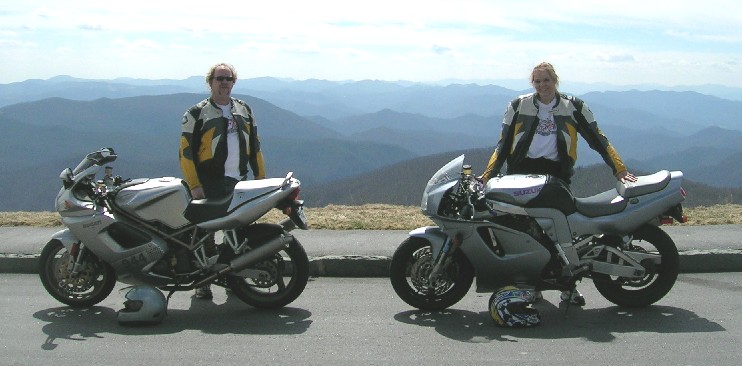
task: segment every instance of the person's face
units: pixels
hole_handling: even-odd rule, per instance
[[[546,70],[534,70],[532,84],[540,98],[543,102],[547,102],[552,100],[556,93],[556,88],[555,81]]]
[[[220,98],[229,97],[235,81],[231,71],[228,67],[219,66],[215,71],[213,77],[210,82],[210,85],[212,96],[216,98]]]

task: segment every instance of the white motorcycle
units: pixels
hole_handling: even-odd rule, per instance
[[[439,226],[424,227],[414,230],[395,252],[390,263],[391,284],[402,300],[414,307],[426,310],[444,309],[458,302],[468,291],[476,274],[478,292],[493,292],[508,285],[535,290],[573,290],[581,278],[591,278],[598,291],[608,300],[620,306],[639,307],[650,305],[664,297],[672,288],[678,275],[679,255],[673,240],[657,226],[675,220],[686,222],[681,203],[686,195],[681,186],[682,172],[663,171],[640,177],[633,183],[617,183],[616,188],[587,198],[575,198],[561,180],[545,175],[506,175],[490,179],[485,186],[473,175],[462,154],[440,169],[429,181],[423,193],[421,210]]]
[[[67,168],[59,175],[63,185],[56,199],[56,207],[66,228],[54,234],[41,252],[39,274],[45,288],[56,300],[73,307],[90,307],[105,299],[112,291],[117,280],[125,283],[151,285],[170,292],[190,290],[211,283],[228,288],[245,303],[260,308],[275,308],[284,306],[295,300],[305,288],[309,275],[308,256],[298,240],[289,233],[294,228],[308,229],[302,201],[298,199],[301,183],[289,173],[286,177],[237,182],[233,195],[221,200],[192,200],[189,191],[183,181],[177,178],[145,178],[124,181],[118,176],[110,186],[95,180],[96,173],[118,157],[111,148],[104,148],[87,155],[74,170]],[[278,224],[255,223],[273,208],[281,209],[288,217]],[[204,244],[210,241],[219,230],[223,233],[223,242],[209,250]]]

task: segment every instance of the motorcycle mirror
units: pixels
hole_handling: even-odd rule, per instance
[[[72,172],[70,168],[66,168],[60,173],[59,177],[62,182],[64,187],[67,188],[69,187],[73,180],[73,176]]]

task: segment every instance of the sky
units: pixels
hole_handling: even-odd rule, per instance
[[[181,79],[205,74],[210,66],[221,61],[234,64],[241,79],[265,76],[296,79],[355,80],[405,80],[421,82],[448,80],[522,80],[526,89],[531,68],[543,60],[553,64],[562,81],[624,85],[653,84],[668,86],[716,84],[742,88],[742,0],[615,1],[531,0],[510,1],[436,0],[414,1],[397,0],[229,1],[142,1],[4,0],[0,5],[0,84],[65,75],[88,79],[112,79],[120,77],[151,79]]]

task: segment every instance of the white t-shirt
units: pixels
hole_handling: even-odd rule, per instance
[[[557,127],[553,117],[552,110],[556,103],[556,98],[549,105],[545,104],[537,100],[538,106],[538,114],[539,122],[527,155],[530,158],[546,158],[554,161],[558,161],[557,140]]]
[[[218,105],[222,111],[224,117],[228,119],[227,126],[227,146],[228,154],[225,163],[225,175],[239,180],[241,177],[239,167],[239,147],[238,128],[236,122],[231,113],[231,104],[229,105]]]

